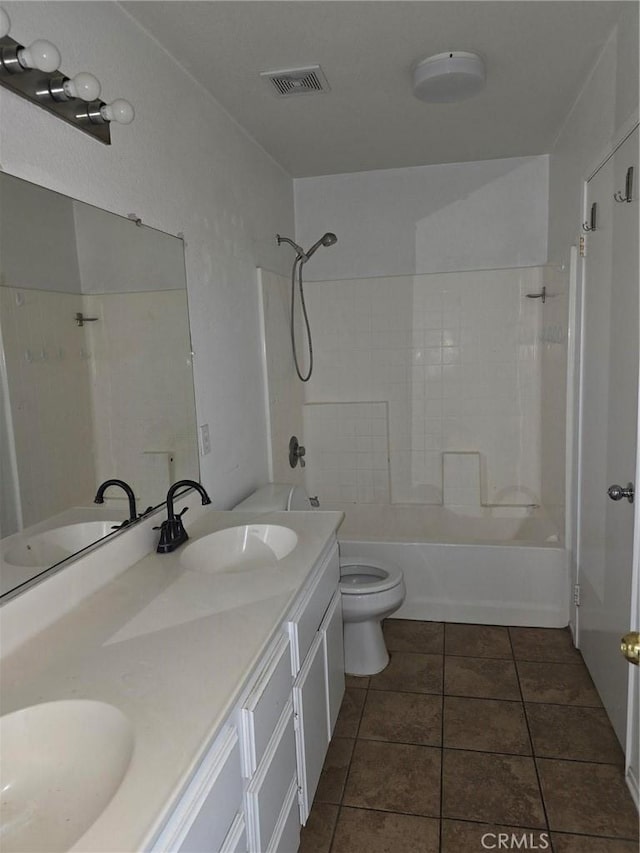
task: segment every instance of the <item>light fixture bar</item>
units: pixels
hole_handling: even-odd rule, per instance
[[[38,39],[26,48],[9,36],[11,21],[5,10],[0,7],[0,85],[82,130],[105,144],[110,144],[110,123],[114,121],[123,124],[129,124],[135,116],[134,107],[125,99],[117,99],[108,104],[100,100],[101,83],[89,72],[80,72],[71,79],[58,70],[61,59],[57,46],[46,40]]]
[[[99,113],[102,106],[106,106],[101,100],[88,104],[79,99],[59,100],[54,96],[63,72],[57,71],[51,74],[34,69],[25,69],[18,73],[11,73],[5,66],[6,61],[3,57],[11,57],[21,45],[9,36],[0,38],[0,85],[51,113],[107,145],[111,143],[109,122],[95,123],[88,116],[89,108]],[[52,79],[56,81],[51,89]]]

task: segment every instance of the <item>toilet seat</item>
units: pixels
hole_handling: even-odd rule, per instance
[[[340,566],[340,590],[343,595],[364,595],[387,591],[402,582],[403,575],[401,570],[391,566],[381,564],[367,558],[349,557]]]

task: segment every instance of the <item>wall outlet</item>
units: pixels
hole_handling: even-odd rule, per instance
[[[211,444],[210,439],[209,424],[204,424],[199,427],[200,441],[200,452],[201,456],[207,456],[211,451]]]

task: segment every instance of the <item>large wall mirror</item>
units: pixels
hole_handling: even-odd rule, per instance
[[[0,597],[10,595],[42,573],[115,530],[129,515],[127,495],[117,487],[107,490],[103,506],[93,504],[98,484],[113,477],[128,481],[136,494],[138,513],[163,502],[170,484],[181,478],[199,479],[199,469],[183,240],[5,174],[0,174]]]

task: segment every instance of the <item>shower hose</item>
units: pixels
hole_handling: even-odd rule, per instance
[[[313,369],[313,349],[311,333],[304,295],[302,270],[305,259],[299,255],[294,261],[292,269],[291,282],[290,334],[295,368],[298,376],[302,382],[306,382],[310,379]],[[309,364],[307,373],[303,376],[299,363],[296,345],[294,316],[296,283],[298,285],[301,307],[305,325],[308,344]]]

